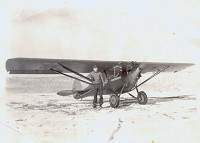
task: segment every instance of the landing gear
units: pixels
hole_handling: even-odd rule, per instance
[[[124,88],[128,85],[126,84],[124,84],[119,94],[116,93],[110,96],[109,103],[110,101],[110,106],[113,108],[117,108],[119,106],[120,96],[123,92]]]
[[[140,105],[144,105],[147,104],[148,98],[145,92],[143,91],[142,91],[138,92],[138,93],[137,97],[136,97],[129,93],[130,96],[137,100]]]
[[[136,83],[135,89],[136,87],[137,95],[137,99],[139,104],[143,105],[147,104],[147,96],[145,92],[143,91],[141,91],[139,92],[137,84]]]
[[[146,93],[144,91],[140,91],[137,96],[138,103],[142,105],[143,105],[147,104],[147,100],[148,100]]]
[[[144,105],[147,104],[147,100],[148,100],[146,93],[143,91],[139,91],[138,88],[137,83],[135,87],[135,88],[137,92],[137,97],[136,97],[129,93],[129,95],[135,99],[137,99],[137,100],[140,105]]]
[[[117,108],[119,105],[119,96],[115,94],[114,94],[110,95],[110,97],[109,102],[111,107],[113,108]]]

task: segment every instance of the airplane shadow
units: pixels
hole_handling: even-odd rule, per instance
[[[148,100],[147,105],[151,105],[158,104],[162,102],[170,102],[178,100],[196,100],[196,97],[193,95],[179,95],[181,96],[166,97],[149,97]],[[130,106],[132,104],[139,104],[137,100],[135,99],[127,99],[123,100],[120,100],[119,108],[122,108],[126,106]]]
[[[178,100],[196,100],[196,97],[193,95],[178,95],[180,96],[166,97],[148,97],[148,100],[147,105],[151,105],[158,104],[162,102],[170,102]],[[125,99],[120,99],[119,107],[117,108],[127,107],[125,106],[130,106],[132,104],[139,104],[137,100],[132,98],[127,98]],[[72,105],[75,104],[73,105],[78,104],[92,104],[93,100],[91,99],[84,99],[80,100],[80,102],[72,103],[71,103]],[[109,103],[109,99],[107,97],[105,100],[104,98],[104,103]],[[110,108],[110,104],[109,106],[103,107],[106,108]]]

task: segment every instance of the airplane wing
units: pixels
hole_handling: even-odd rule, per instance
[[[142,73],[153,72],[155,72],[159,70],[164,70],[162,69],[168,68],[164,71],[162,72],[174,72],[174,73],[182,70],[194,65],[195,64],[189,63],[163,63],[147,62],[139,62],[139,65],[142,69]]]
[[[92,69],[93,65],[97,65],[100,71],[110,69],[122,62],[124,66],[128,65],[131,61],[105,61],[87,60],[83,60],[63,59],[49,59],[29,58],[11,58],[13,59],[8,59],[6,62],[6,70],[11,74],[56,74],[56,72],[50,70],[51,68],[64,72],[68,73],[71,71],[62,68],[62,67],[57,64],[60,63],[73,70],[79,73],[88,73],[92,71]],[[166,63],[146,62],[137,62],[142,69],[142,73],[153,72],[164,69],[164,68],[169,67],[163,72],[177,72],[193,65],[195,64],[187,63]]]

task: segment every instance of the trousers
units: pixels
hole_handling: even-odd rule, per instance
[[[99,92],[100,99],[99,100],[99,104],[102,105],[103,103],[103,86],[101,82],[100,84],[94,85],[94,97],[93,104],[96,105],[97,103],[97,96]]]

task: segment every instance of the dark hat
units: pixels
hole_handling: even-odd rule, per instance
[[[98,68],[97,65],[94,65],[93,68],[94,70],[94,68]]]

